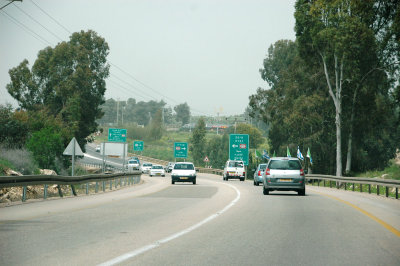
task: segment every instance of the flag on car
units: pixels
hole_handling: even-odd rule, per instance
[[[274,149],[273,157],[276,157],[276,154]]]
[[[262,156],[260,152],[255,149],[255,157],[257,158],[261,158]]]
[[[270,158],[266,150],[264,150],[262,157],[265,159],[269,160]]]
[[[291,157],[290,151],[287,145],[287,157]]]
[[[308,147],[307,156],[310,160],[311,165],[313,163],[310,151],[310,150]]]
[[[304,160],[304,158],[299,148],[299,147],[298,145],[297,153],[297,157],[302,160]]]

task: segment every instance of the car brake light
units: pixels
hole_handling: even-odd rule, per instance
[[[300,176],[303,176],[304,178],[304,170],[302,169],[300,169]]]
[[[261,176],[261,171],[258,171],[258,176]]]
[[[265,175],[268,175],[266,176],[270,175],[270,170],[268,167],[265,171]]]

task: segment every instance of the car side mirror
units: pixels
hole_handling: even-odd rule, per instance
[[[195,171],[198,172],[200,170],[196,168]]]

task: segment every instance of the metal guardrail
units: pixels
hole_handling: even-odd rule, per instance
[[[46,199],[48,195],[47,194],[48,185],[56,184],[59,192],[59,196],[63,198],[63,194],[60,185],[71,185],[71,195],[77,196],[77,194],[74,185],[82,184],[86,184],[86,194],[89,194],[89,184],[95,182],[95,193],[98,192],[100,187],[99,182],[102,182],[101,186],[104,193],[106,189],[106,182],[109,181],[109,190],[112,190],[114,181],[114,187],[130,185],[139,183],[141,178],[141,171],[132,171],[128,173],[100,174],[96,174],[77,176],[40,175],[11,176],[0,176],[0,188],[15,187],[23,187],[22,196],[22,201],[26,201],[27,190],[27,186],[44,185],[43,194],[43,198]]]
[[[372,187],[375,186],[377,196],[380,195],[381,186],[385,190],[384,192],[386,197],[389,197],[389,188],[395,188],[394,196],[397,200],[399,198],[398,194],[398,190],[400,187],[400,180],[386,179],[374,178],[352,177],[342,177],[326,175],[308,174],[305,178],[310,181],[313,186],[316,182],[319,187],[322,180],[324,186],[326,186],[326,181],[329,181],[328,187],[335,187],[338,189],[342,188],[347,191],[347,185],[352,183],[352,191],[355,191],[355,184],[359,184],[359,191],[363,193],[363,185],[367,185],[368,193],[372,193]]]
[[[364,192],[362,188],[366,188],[365,192],[372,193],[372,187],[375,190],[377,195],[381,195],[381,189],[384,189],[384,193],[386,197],[389,197],[389,188],[394,188],[394,196],[397,200],[399,197],[398,191],[400,187],[400,180],[372,178],[354,177],[342,177],[327,175],[311,174],[306,175],[306,179],[313,185],[317,184],[318,186],[323,185],[323,186],[336,187],[337,189],[341,189],[348,190],[348,184],[352,184],[350,186],[352,191],[355,191],[355,184],[359,185],[357,191]],[[218,175],[222,176],[224,171],[219,169],[205,168],[198,168],[200,173],[206,173]]]

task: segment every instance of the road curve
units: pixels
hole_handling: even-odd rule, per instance
[[[262,195],[262,188],[253,186],[251,182],[225,181],[213,175],[199,174],[198,185],[184,184],[170,185],[170,178],[145,178],[147,182],[143,185],[104,194],[27,204],[0,209],[1,265],[97,265],[112,262],[118,257],[117,262],[123,265],[308,265],[400,265],[400,237],[372,218],[376,217],[396,230],[400,230],[400,201],[363,194],[339,191],[335,189],[308,187],[307,195],[303,197],[291,192],[274,192],[267,196]],[[240,199],[223,213],[185,234],[179,234],[222,210],[238,197],[238,192],[228,184],[234,186],[240,192]],[[141,253],[137,251],[177,234],[176,238]]]

